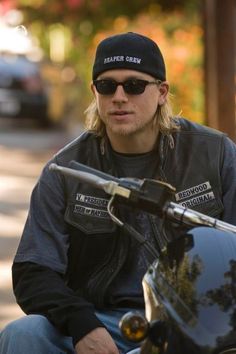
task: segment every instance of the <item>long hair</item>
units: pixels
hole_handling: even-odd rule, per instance
[[[174,119],[172,108],[170,101],[170,97],[167,97],[166,102],[162,105],[158,106],[155,116],[154,125],[158,124],[159,131],[164,135],[169,135],[180,128]],[[94,99],[88,107],[85,112],[86,117],[85,122],[85,128],[90,131],[93,131],[97,135],[103,137],[105,134],[105,124],[101,119],[99,115],[96,100]]]

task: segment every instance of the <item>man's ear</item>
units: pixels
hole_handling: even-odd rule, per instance
[[[167,81],[165,81],[161,83],[159,87],[160,96],[159,97],[159,105],[163,105],[166,101],[167,96],[169,91],[169,85]]]
[[[93,83],[94,82],[91,82],[90,87],[93,94],[95,95],[95,87]]]

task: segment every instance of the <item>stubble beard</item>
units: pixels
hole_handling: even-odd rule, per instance
[[[125,137],[130,136],[132,136],[136,134],[141,133],[145,131],[149,131],[153,130],[156,125],[156,114],[148,121],[144,122],[140,121],[141,120],[135,122],[130,126],[129,126],[125,124],[110,124],[109,119],[105,124],[107,128],[111,133]]]

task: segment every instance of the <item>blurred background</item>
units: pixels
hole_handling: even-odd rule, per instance
[[[57,125],[83,122],[84,116],[83,112],[91,100],[89,85],[91,78],[91,69],[95,49],[99,41],[108,35],[119,32],[136,31],[151,37],[159,44],[165,57],[168,70],[168,76],[174,97],[174,106],[177,113],[181,110],[183,114],[199,122],[204,122],[203,58],[203,34],[200,2],[196,0],[186,1],[174,1],[132,0],[128,2],[113,0],[99,0],[91,1],[79,0],[49,1],[37,0],[33,2],[24,0],[6,0],[1,2],[0,44],[1,62],[0,60],[1,88],[9,87],[10,75],[13,79],[12,86],[16,89],[24,89],[25,101],[25,109],[20,109],[20,97],[6,101],[0,100],[0,114],[11,115],[32,116],[46,124],[46,113],[51,122]],[[39,110],[35,110],[36,104],[36,97],[27,98],[27,91],[33,96],[33,89],[36,96]]]
[[[106,36],[120,32],[135,31],[150,37],[160,46],[166,61],[168,82],[170,82],[174,112],[202,124],[206,124],[229,134],[231,138],[236,140],[235,103],[236,63],[236,0],[146,0],[33,0],[0,0],[0,154],[1,158],[0,179],[0,330],[8,321],[22,315],[12,293],[10,268],[27,213],[30,194],[44,163],[61,147],[83,131],[84,113],[92,98],[90,91],[91,69],[96,46]]]

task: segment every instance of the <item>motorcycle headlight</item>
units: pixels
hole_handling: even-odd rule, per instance
[[[147,335],[149,326],[145,316],[138,312],[127,312],[121,319],[119,325],[122,335],[128,340],[134,342],[139,342],[143,340]]]

